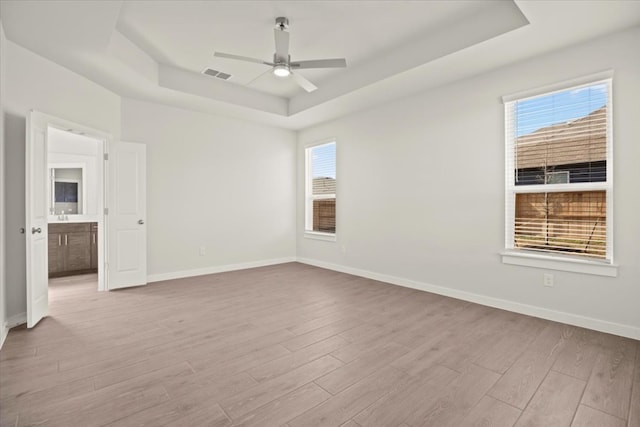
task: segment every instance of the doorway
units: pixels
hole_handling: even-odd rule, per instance
[[[47,268],[50,288],[53,283],[76,283],[62,278],[84,275],[96,284],[98,290],[104,290],[104,273],[103,251],[104,233],[104,139],[72,128],[62,129],[50,124],[47,128],[47,171],[48,181],[47,190],[48,212],[47,220],[48,226],[48,247]]]
[[[26,269],[27,327],[32,328],[49,313],[48,298],[48,261],[49,221],[66,223],[72,215],[79,215],[86,220],[95,222],[97,247],[96,253],[98,284],[99,291],[142,285],[147,284],[146,237],[146,145],[137,143],[114,141],[111,135],[32,110],[27,121],[25,152],[25,196]],[[56,175],[55,167],[49,168],[49,136],[54,135],[60,131],[77,136],[88,137],[96,141],[95,194],[81,189],[90,187],[83,182],[80,186],[81,167],[75,167],[80,160],[73,158],[67,159],[58,166],[71,165],[75,171],[67,175],[67,181],[60,185],[61,204],[57,205],[55,198],[55,177],[52,185],[50,177]],[[63,236],[52,236],[61,247]],[[89,206],[89,201],[95,198],[93,207]],[[107,197],[109,201],[109,210],[105,209]],[[71,237],[64,235],[65,245]]]

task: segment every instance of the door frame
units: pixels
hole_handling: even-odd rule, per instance
[[[108,252],[108,222],[106,219],[106,212],[108,212],[108,167],[107,163],[108,155],[108,150],[113,141],[113,136],[109,133],[98,130],[64,119],[36,111],[32,110],[45,123],[47,127],[53,127],[65,131],[83,135],[98,140],[98,152],[103,152],[102,171],[102,187],[97,189],[103,193],[98,198],[98,239],[100,243],[98,253],[98,291],[104,291],[109,290],[108,281],[108,260],[107,256]],[[45,140],[45,146],[48,151],[48,134]],[[44,173],[48,175],[48,164],[46,164]],[[44,192],[50,191],[45,188]]]

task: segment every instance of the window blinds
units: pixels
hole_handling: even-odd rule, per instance
[[[596,258],[606,258],[606,196],[604,191],[586,192],[528,193],[516,194],[514,243],[516,248],[562,253],[574,253]]]
[[[576,255],[610,260],[609,221],[611,184],[610,180],[611,122],[610,79],[555,92],[506,103],[507,179],[507,247],[512,248]]]
[[[335,233],[336,229],[336,143],[332,142],[315,146],[308,148],[307,155],[309,159],[310,175],[308,172],[307,179],[311,181],[308,184],[308,200],[307,229],[320,232]]]

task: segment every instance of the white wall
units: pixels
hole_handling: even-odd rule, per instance
[[[640,41],[640,28],[631,30],[520,63],[364,112],[301,131],[299,135],[298,160],[297,256],[318,264],[424,288],[441,287],[440,292],[567,321],[640,336],[640,223],[637,218],[640,207],[640,156],[638,106],[640,95],[640,56],[636,53]],[[614,240],[615,260],[620,266],[617,279],[555,271],[555,288],[543,288],[543,270],[502,264],[499,253],[504,248],[504,112],[501,96],[605,70],[615,69],[613,94],[614,122]],[[305,143],[337,137],[337,242],[310,240],[302,235],[304,222],[303,153]]]
[[[286,260],[295,259],[295,197],[296,141],[295,132],[173,108],[121,98],[100,86],[9,41],[2,42],[3,77],[3,115],[5,122],[5,156],[2,163],[5,174],[6,228],[2,241],[12,250],[6,252],[6,316],[10,325],[24,321],[26,306],[25,271],[25,236],[18,231],[24,226],[25,192],[24,166],[26,114],[33,109],[109,133],[119,139],[122,124],[124,140],[147,143],[148,147],[148,270],[151,280]],[[207,253],[199,256],[202,245]]]
[[[148,272],[151,280],[155,280],[216,270],[225,266],[267,263],[295,257],[295,203],[296,137],[295,132],[124,98],[122,102],[122,140],[145,143],[147,147]],[[199,254],[202,246],[207,253],[203,256]]]
[[[0,349],[8,332],[6,324],[7,319],[6,312],[6,296],[5,273],[5,202],[5,193],[4,189],[5,183],[5,169],[4,164],[5,160],[4,139],[4,106],[5,76],[6,62],[5,47],[6,41],[2,22],[0,22],[0,237],[0,269]]]
[[[5,131],[5,156],[4,160],[5,180],[5,204],[6,226],[3,238],[7,248],[5,260],[6,272],[6,291],[7,317],[10,324],[23,321],[26,310],[25,235],[18,232],[25,222],[25,119],[28,111],[32,109],[113,134],[117,138],[120,133],[120,97],[81,76],[74,73],[7,40],[2,47],[5,84],[3,91],[3,111]]]
[[[74,73],[1,38],[2,96],[5,156],[2,160],[4,184],[4,219],[3,242],[7,249],[5,258],[6,320],[16,319],[25,314],[25,242],[19,228],[24,226],[24,150],[26,113],[34,109],[110,133],[125,140],[148,144],[148,270],[152,280],[210,271],[219,268],[288,259],[295,256],[334,267],[418,285],[438,285],[445,292],[540,309],[640,330],[640,264],[639,239],[640,180],[637,105],[640,94],[640,57],[634,53],[640,39],[639,28],[511,66],[300,132],[296,154],[295,132],[123,98]],[[502,95],[607,69],[614,68],[615,256],[620,268],[617,279],[557,272],[555,288],[542,287],[542,270],[501,264],[499,255],[504,243],[504,148]],[[336,136],[338,143],[338,241],[334,243],[304,239],[302,151],[305,143]],[[204,257],[199,255],[200,246],[207,248]]]

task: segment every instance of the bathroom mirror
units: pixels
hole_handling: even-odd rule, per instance
[[[49,169],[50,173],[50,214],[59,216],[64,215],[81,215],[85,213],[83,191],[83,186],[84,170],[80,167],[56,167]]]

